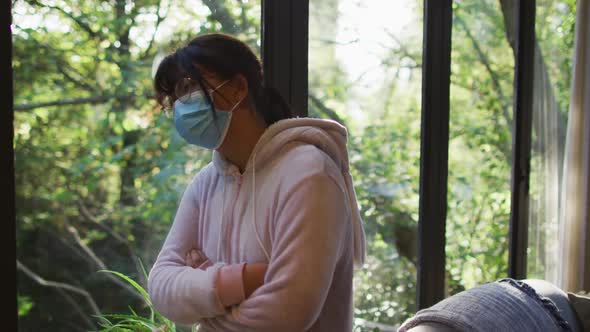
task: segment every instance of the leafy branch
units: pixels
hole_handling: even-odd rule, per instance
[[[110,95],[104,96],[99,96],[79,98],[65,98],[48,102],[32,103],[15,105],[14,108],[15,111],[26,111],[38,108],[46,107],[63,106],[68,105],[91,104],[96,104],[105,103],[111,100],[120,98],[118,96]]]
[[[45,4],[39,1],[35,0],[27,0],[27,3],[40,7],[49,8],[58,11],[66,17],[70,19],[91,37],[94,39],[104,39],[103,35],[97,31],[96,31],[91,28],[89,23],[84,21],[81,16],[77,16],[71,12],[67,11],[61,7],[52,5]]]
[[[106,103],[112,101],[128,101],[132,99],[137,97],[137,95],[131,94],[125,95],[109,95],[89,97],[75,98],[65,98],[57,100],[45,102],[33,103],[22,104],[18,104],[14,106],[14,110],[19,112],[26,111],[38,108],[46,107],[50,107],[70,105],[93,104],[99,104]],[[148,94],[141,97],[148,99],[153,99],[154,95]]]
[[[46,280],[34,272],[21,262],[17,259],[16,261],[17,265],[17,269],[22,272],[38,284],[42,286],[66,290],[77,294],[82,296],[86,299],[92,310],[95,315],[100,315],[101,313],[96,303],[92,297],[89,292],[79,287],[74,286],[66,283],[50,281]]]

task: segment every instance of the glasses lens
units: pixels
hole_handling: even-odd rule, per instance
[[[181,102],[185,103],[189,102],[191,98],[195,97],[199,93],[195,93],[200,91],[200,87],[196,81],[189,78],[185,78],[178,82],[175,88],[175,94]]]

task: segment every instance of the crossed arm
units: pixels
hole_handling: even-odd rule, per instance
[[[200,323],[203,330],[244,331],[303,331],[309,329],[319,316],[330,288],[336,267],[350,233],[350,210],[347,204],[347,196],[332,175],[321,173],[305,179],[291,188],[278,208],[281,212],[276,221],[271,258],[267,267],[255,263],[227,264],[220,262],[212,264],[203,257],[204,263],[200,263],[198,253],[193,257],[192,249],[200,247],[195,238],[194,221],[198,213],[191,197],[185,194],[181,202],[178,214],[147,282],[154,306],[167,317],[177,322],[187,324]],[[243,297],[224,296],[224,292],[232,294],[235,285],[243,287]],[[228,281],[225,275],[240,275],[235,273],[225,273],[241,267],[241,280],[232,279]],[[191,255],[189,264],[187,264],[187,252]]]
[[[200,259],[198,253],[192,253],[192,249],[202,248],[198,240],[197,220],[199,215],[199,210],[195,193],[196,188],[195,178],[182,197],[175,219],[156,261],[148,276],[148,290],[153,306],[165,316],[175,322],[189,325],[199,322],[204,318],[210,318],[226,314],[230,307],[243,301],[246,295],[250,295],[262,281],[264,274],[264,267],[254,262],[243,262],[239,264],[227,264],[223,262],[212,263],[203,255]],[[189,252],[192,260],[187,262]],[[199,262],[198,268],[192,267]],[[195,259],[193,263],[192,255]]]
[[[265,263],[246,263],[243,265],[242,276],[242,280],[232,280],[229,282],[241,282],[241,285],[227,285],[232,289],[243,289],[244,293],[244,298],[248,298],[252,293],[264,283],[264,276],[269,265]],[[199,250],[193,249],[185,254],[185,261],[186,265],[196,269],[204,270],[213,265],[205,255]],[[232,301],[231,299],[235,299],[235,296],[232,296],[227,299],[222,299],[222,304],[227,307],[239,304],[236,300]]]
[[[246,263],[244,265],[242,277],[242,287],[247,298],[259,287],[264,283],[264,276],[269,265],[265,263]],[[213,265],[207,257],[200,250],[192,249],[185,256],[185,265],[191,267],[194,269],[204,270]],[[166,332],[166,326],[164,325],[153,331],[154,332]],[[229,303],[224,305],[230,306],[238,303]]]

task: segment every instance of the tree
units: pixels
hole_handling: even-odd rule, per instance
[[[14,62],[16,118],[15,125],[17,204],[17,243],[19,267],[18,290],[29,309],[22,312],[19,324],[23,330],[50,329],[54,331],[88,330],[96,328],[97,320],[90,317],[91,313],[123,312],[129,305],[146,310],[143,300],[130,286],[113,275],[96,273],[100,268],[120,271],[147,285],[140,263],[150,266],[172,221],[179,197],[193,172],[209,161],[209,155],[185,145],[156,107],[153,99],[151,69],[154,57],[202,32],[219,31],[234,33],[257,49],[259,44],[259,4],[243,2],[204,1],[195,8],[190,5],[158,0],[94,2],[84,1],[31,1],[15,2]],[[187,19],[177,14],[193,12]]]
[[[143,315],[150,311],[131,286],[113,275],[96,273],[99,268],[120,271],[146,287],[142,266],[150,267],[172,222],[179,198],[191,177],[210,160],[210,154],[186,145],[153,101],[152,72],[153,60],[200,33],[218,31],[234,34],[260,52],[260,3],[256,1],[206,0],[180,3],[167,0],[116,0],[97,2],[78,0],[16,0],[14,7],[15,137],[19,324],[23,331],[47,329],[64,331],[96,329],[95,313],[127,313],[129,305]],[[416,240],[420,149],[421,1],[412,1],[415,19],[402,35],[389,33],[379,68],[387,79],[374,83],[370,93],[354,92],[362,77],[349,77],[337,54],[340,0],[310,2],[310,116],[332,118],[353,128],[356,124],[347,108],[352,97],[371,115],[364,125],[350,131],[350,159],[368,240],[368,266],[355,279],[355,314],[367,329],[400,323],[415,311]],[[447,295],[505,275],[507,263],[507,241],[510,193],[511,123],[514,53],[513,0],[463,0],[454,2],[451,95],[451,124],[447,236]],[[541,79],[535,88],[544,104],[557,104],[562,120],[567,104],[570,61],[565,57],[549,61],[542,48],[572,49],[574,0],[565,0],[554,6],[563,6],[563,31],[556,37],[550,33],[555,26],[537,26],[539,41],[535,56],[540,76],[557,80]],[[546,151],[545,142],[535,136],[534,151]],[[539,6],[538,15],[552,15],[548,7]],[[540,134],[543,129],[540,121],[533,131]],[[343,41],[357,45],[357,39]]]

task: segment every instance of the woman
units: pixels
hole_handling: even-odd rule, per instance
[[[294,117],[282,97],[264,85],[261,64],[250,48],[235,38],[220,34],[211,34],[198,37],[162,60],[155,76],[155,89],[160,105],[173,109],[175,126],[179,134],[189,143],[213,150],[213,160],[195,176],[184,192],[174,222],[149,276],[148,289],[154,306],[171,320],[186,324],[199,323],[202,329],[217,331],[352,331],[352,288],[353,266],[360,266],[364,261],[365,239],[348,163],[346,129],[335,121]]]

